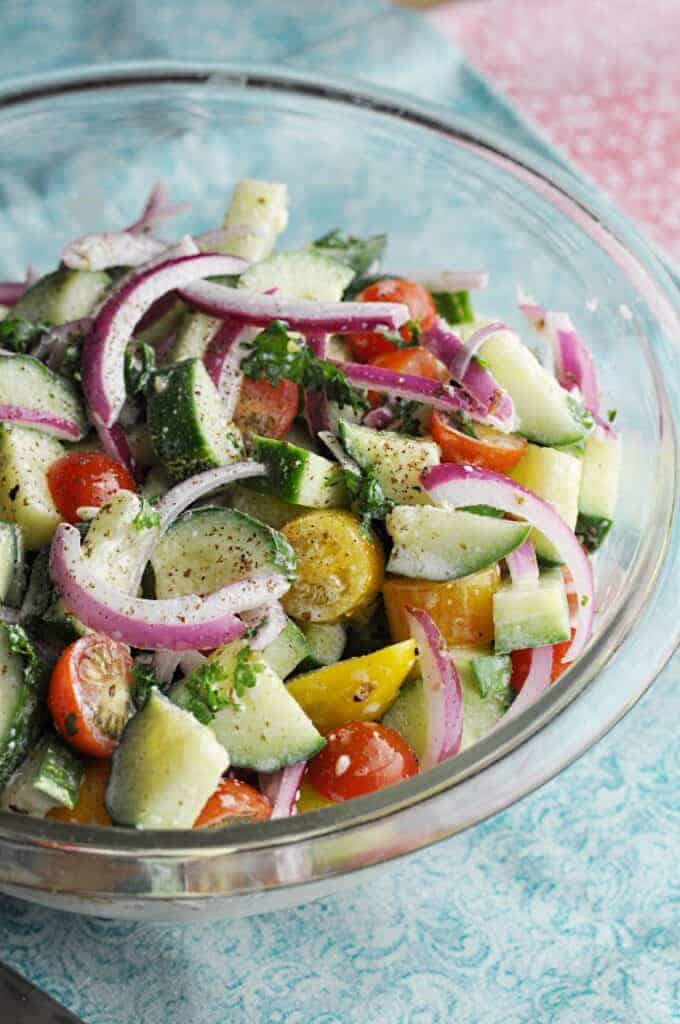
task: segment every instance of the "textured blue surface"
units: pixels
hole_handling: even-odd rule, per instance
[[[0,897],[0,954],[92,1024],[392,1024],[660,1024],[680,1020],[678,843],[680,838],[677,664],[607,739],[554,782],[496,819],[456,840],[455,856],[449,843],[390,867],[369,886],[283,914],[196,927],[118,924],[56,914]],[[546,153],[545,144],[423,23],[373,0],[223,0],[145,4],[131,0],[31,3],[6,1],[1,5],[0,66],[5,76],[86,61],[168,56],[187,58],[289,59],[375,79],[445,102]]]

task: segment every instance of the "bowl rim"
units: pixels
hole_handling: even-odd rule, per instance
[[[678,474],[677,415],[657,360],[647,345],[650,366],[661,400],[664,455],[672,478],[666,488],[664,536],[655,558],[637,568],[646,584],[633,605],[624,604],[599,633],[581,660],[578,682],[571,670],[534,705],[455,759],[397,786],[343,805],[261,825],[237,825],[224,832],[138,831],[114,827],[76,826],[0,812],[0,841],[25,847],[49,847],[120,859],[189,857],[193,860],[276,848],[359,830],[455,791],[463,801],[465,789],[490,770],[514,759],[521,747],[525,757],[533,741],[570,712],[586,689],[590,692],[621,648],[629,642],[628,625],[657,609],[672,572],[666,554],[672,546],[674,563],[680,562],[675,494]],[[89,65],[77,69],[12,79],[0,85],[0,118],[7,110],[66,95],[149,86],[181,86],[276,91],[349,107],[439,133],[456,143],[475,148],[532,184],[577,219],[605,247],[627,263],[661,315],[678,329],[680,310],[677,289],[649,244],[612,204],[577,179],[573,173],[452,112],[448,107],[347,78],[256,64],[162,60]],[[655,648],[654,662],[606,713],[577,744],[578,749],[564,750],[512,792],[479,806],[469,821],[443,823],[438,836],[370,862],[389,860],[474,825],[516,802],[549,780],[606,734],[650,686],[680,644],[680,625],[669,617],[662,646]]]

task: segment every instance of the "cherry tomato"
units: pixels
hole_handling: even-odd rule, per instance
[[[437,313],[434,302],[429,292],[421,285],[410,281],[391,278],[385,278],[368,286],[355,296],[356,302],[391,302],[404,304],[408,307],[411,319],[417,322],[421,330],[425,330],[434,323]],[[382,354],[398,350],[396,345],[379,332],[349,334],[347,337],[354,358],[360,361],[369,362]],[[401,338],[405,341],[411,340],[411,329],[406,325],[400,329]]]
[[[418,763],[414,754],[396,730],[372,722],[350,721],[332,730],[326,737],[326,746],[311,760],[308,771],[309,781],[319,794],[331,800],[338,802],[361,796],[391,785],[413,776],[418,773]]]
[[[136,491],[135,481],[127,469],[119,462],[105,454],[97,452],[75,452],[59,459],[50,466],[47,476],[50,492],[60,514],[65,521],[74,524],[80,522],[77,511],[81,507],[100,507],[120,490]]]
[[[110,757],[118,745],[125,725],[133,710],[131,696],[133,662],[127,647],[105,636],[93,633],[82,637],[68,646],[62,653],[53,670],[48,689],[48,707],[56,728],[66,742],[85,755],[103,758]]]
[[[403,349],[396,349],[385,353],[372,360],[374,366],[383,367],[396,373],[410,374],[434,380],[445,381],[450,377],[449,370],[433,355],[428,350],[418,347]],[[380,404],[380,396],[374,392],[368,392],[368,400],[374,407]]]
[[[512,667],[511,686],[516,694],[520,692],[529,673],[531,658],[531,649],[522,649],[511,652]],[[574,634],[572,629],[571,639],[553,645],[553,654],[551,676],[551,684],[568,668],[570,663],[565,663],[563,659],[570,645]]]
[[[298,386],[290,380],[283,380],[276,386],[265,380],[254,381],[244,377],[234,417],[234,421],[248,441],[254,434],[280,439],[288,433],[298,411]]]
[[[265,820],[271,816],[271,806],[266,797],[253,787],[239,780],[226,778],[221,780],[213,795],[209,798],[194,824],[194,828],[208,828],[225,824],[234,819]]]
[[[457,429],[448,415],[440,410],[434,410],[431,417],[430,430],[433,438],[441,449],[443,462],[464,463],[500,473],[508,472],[520,461],[527,448],[527,440],[515,434],[507,434],[485,425],[475,424],[475,432],[478,436],[474,438]]]

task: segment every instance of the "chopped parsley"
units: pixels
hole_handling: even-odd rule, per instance
[[[358,276],[365,275],[375,263],[379,263],[384,253],[388,236],[381,234],[375,235],[364,239],[350,235],[345,236],[338,228],[330,231],[314,242],[312,247],[323,252],[332,258],[350,267]]]
[[[0,323],[0,346],[10,349],[20,354],[24,354],[39,341],[42,336],[49,330],[51,325],[45,322],[33,321],[23,317],[9,316]]]
[[[238,652],[235,659],[230,685],[223,685],[229,678],[230,674],[218,661],[208,662],[193,671],[184,681],[186,692],[182,699],[182,707],[191,713],[203,724],[210,724],[218,712],[226,708],[238,711],[241,706],[239,702],[247,690],[255,686],[257,682],[257,673],[262,669],[262,663],[254,658],[248,645],[244,645]]]
[[[138,662],[133,667],[133,683],[131,691],[132,699],[137,710],[141,710],[146,704],[152,688],[163,689],[156,674],[151,666]]]
[[[585,430],[589,431],[593,429],[594,425],[594,421],[592,416],[588,409],[571,394],[567,394],[566,399],[567,405],[573,417]]]
[[[422,423],[421,418],[423,407],[422,403],[412,400],[397,398],[392,402],[396,412],[395,420],[389,429],[394,429],[406,434],[416,436],[420,436],[422,432]]]
[[[154,349],[146,343],[137,341],[130,345],[125,352],[125,360],[124,364],[125,372],[126,391],[129,398],[144,392],[150,379],[156,368],[156,358]]]
[[[68,377],[74,381],[82,383],[81,351],[82,347],[80,341],[72,341],[67,346],[64,351],[59,370],[62,375]]]
[[[614,408],[607,410],[607,419],[609,423],[614,423],[618,414],[618,410]]]
[[[149,529],[159,527],[161,520],[160,515],[155,506],[158,500],[157,498],[148,499],[142,496],[140,510],[131,523],[136,530]]]
[[[382,335],[387,340],[393,344],[397,349],[407,349],[419,346],[420,334],[421,332],[419,322],[415,320],[409,320],[403,326],[408,329],[409,333],[408,338],[404,339],[399,331],[391,331],[380,327],[375,333]]]
[[[438,313],[452,326],[462,323],[469,323],[474,322],[474,315],[468,290],[457,292],[433,292],[432,296]]]
[[[261,662],[253,659],[249,646],[244,646],[239,651],[236,657],[233,678],[233,691],[237,698],[242,698],[246,690],[254,687],[257,682],[257,672],[263,667]]]
[[[48,672],[47,666],[37,652],[35,647],[23,627],[12,624],[5,627],[7,631],[9,651],[13,654],[20,656],[25,659],[24,666],[24,680],[31,689],[39,689],[47,682]]]
[[[340,468],[338,472],[347,489],[356,512],[360,518],[362,528],[366,531],[370,529],[372,520],[384,520],[394,507],[394,502],[386,497],[372,467],[358,472],[354,469]]]
[[[292,339],[284,324],[275,320],[256,336],[247,347],[248,353],[241,363],[241,369],[246,377],[254,380],[265,379],[275,386],[285,379],[291,380],[299,385],[302,390],[321,390],[341,408],[348,406],[356,413],[363,412],[368,406],[365,396],[348,382],[341,369],[318,357],[306,343]]]

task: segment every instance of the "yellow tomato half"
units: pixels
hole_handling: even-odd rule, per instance
[[[83,780],[75,807],[71,809],[65,807],[53,808],[46,817],[63,822],[87,825],[103,825],[110,826],[112,822],[104,806],[104,798],[111,768],[110,760],[96,759],[88,759],[85,764],[85,770]]]

